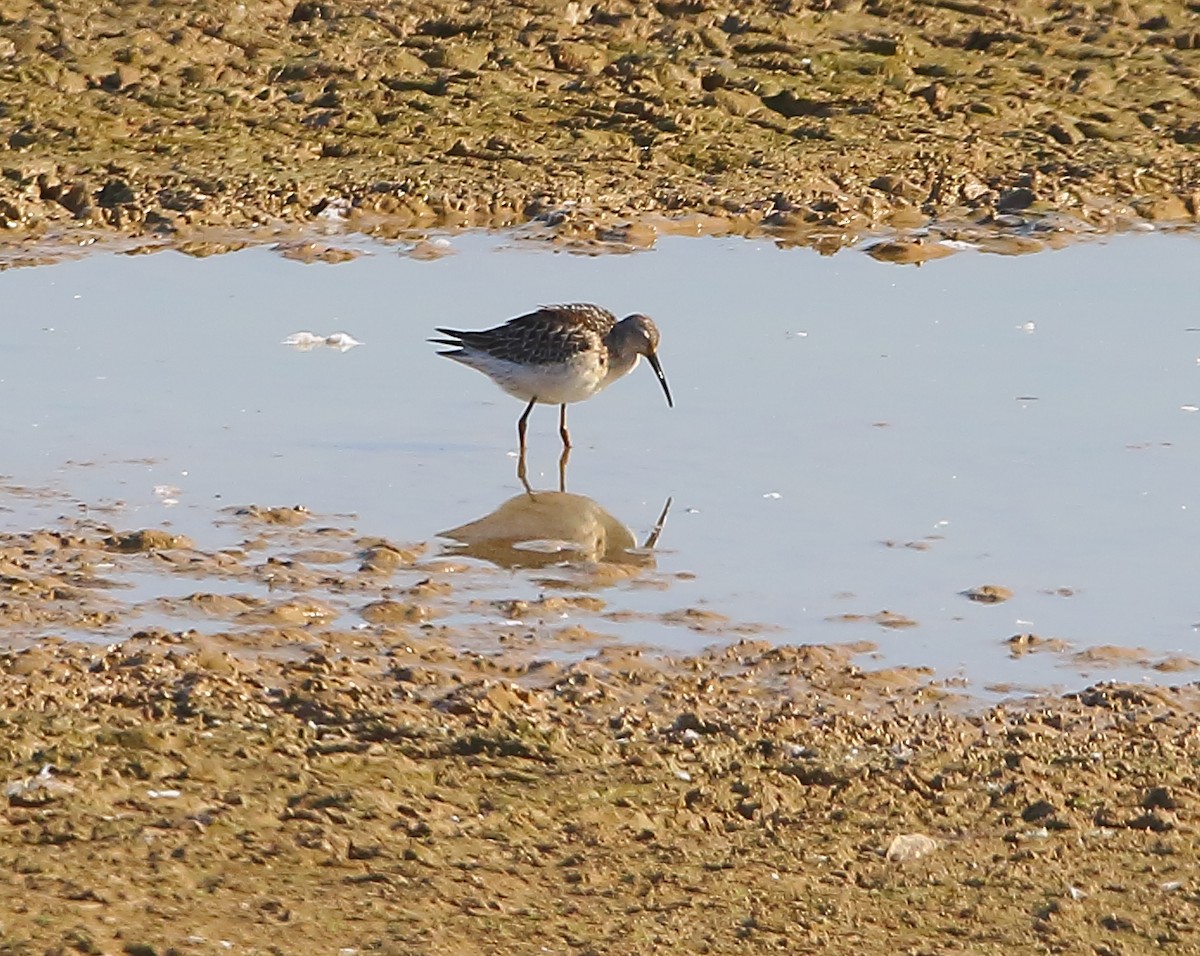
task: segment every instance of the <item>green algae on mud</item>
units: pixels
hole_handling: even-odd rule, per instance
[[[0,14],[0,169],[0,215],[15,239],[92,227],[185,238],[196,229],[312,222],[343,223],[382,235],[431,224],[504,226],[539,217],[570,237],[596,238],[650,213],[698,213],[709,226],[735,232],[761,230],[832,252],[878,227],[910,228],[936,217],[999,230],[1055,210],[1084,225],[1110,230],[1144,220],[1191,223],[1198,214],[1200,11],[1184,2],[1076,4],[1039,1],[999,5],[922,0],[859,0],[740,3],[735,11],[709,3],[448,3],[215,3],[200,9],[135,0],[114,7],[15,0]]]

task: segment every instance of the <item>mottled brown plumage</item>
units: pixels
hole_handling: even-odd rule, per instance
[[[636,313],[618,321],[611,312],[588,303],[545,306],[484,331],[464,331],[442,328],[436,330],[447,337],[430,341],[452,347],[438,353],[487,374],[506,392],[528,403],[517,425],[523,463],[526,421],[535,403],[560,404],[560,432],[565,448],[571,448],[565,415],[566,404],[587,399],[633,369],[642,355],[647,358],[660,382],[670,406],[674,402],[656,355],[660,334],[650,318]]]
[[[437,332],[452,338],[432,341],[438,344],[472,348],[502,360],[527,365],[551,365],[565,362],[578,353],[598,348],[617,323],[616,317],[606,309],[586,303],[541,306],[535,311],[514,318],[500,326],[484,331],[460,331],[438,327]]]

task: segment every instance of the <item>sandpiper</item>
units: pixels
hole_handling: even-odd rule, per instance
[[[631,371],[644,354],[661,383],[669,406],[674,404],[657,355],[660,333],[650,317],[635,313],[619,321],[610,311],[591,304],[578,303],[543,307],[485,331],[460,331],[438,327],[445,339],[430,339],[436,344],[454,347],[438,353],[486,374],[506,392],[528,403],[518,422],[519,448],[523,462],[526,445],[526,422],[535,404],[560,404],[560,434],[566,450],[572,447],[566,425],[566,405],[585,400]]]

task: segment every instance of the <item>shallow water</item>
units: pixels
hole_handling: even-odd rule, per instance
[[[1108,643],[1147,648],[1147,657],[1196,656],[1198,605],[1191,566],[1198,536],[1200,339],[1190,279],[1198,242],[1191,236],[1136,236],[1014,259],[966,252],[918,268],[883,265],[854,250],[832,257],[738,239],[662,239],[652,252],[594,257],[555,253],[492,234],[453,236],[454,255],[422,262],[380,245],[352,263],[301,265],[262,248],[198,261],[172,252],[137,257],[106,255],[0,274],[6,317],[1,379],[3,471],[11,487],[0,495],[0,526],[18,530],[99,504],[95,517],[124,529],[167,523],[206,546],[228,545],[242,536],[219,511],[234,504],[304,505],[328,522],[401,541],[421,541],[485,516],[519,493],[513,454],[519,406],[479,374],[440,359],[424,340],[435,325],[484,328],[541,302],[585,300],[654,316],[663,332],[661,358],[677,404],[671,411],[647,367],[569,413],[575,446],[566,487],[584,497],[581,523],[623,542],[620,525],[644,543],[669,497],[673,504],[646,572],[605,589],[614,636],[683,651],[755,631],[718,631],[700,614],[665,626],[661,611],[699,607],[782,642],[876,641],[881,663],[925,664],[979,686],[1000,682],[1076,686],[1096,676],[1180,680],[1142,668],[1081,664],[1060,653],[1010,658],[1005,640],[1018,632],[1065,639],[1078,651]],[[540,489],[556,488],[559,444],[555,411],[540,407],[530,421],[530,479]],[[531,598],[546,574],[517,568],[478,580],[480,593]],[[345,352],[324,347],[302,352],[280,343],[296,330],[347,331],[365,344]],[[983,583],[1011,588],[1013,600],[982,606],[960,593]],[[868,618],[888,609],[917,623],[889,629]]]

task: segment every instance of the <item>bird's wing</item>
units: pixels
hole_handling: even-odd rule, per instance
[[[611,330],[617,319],[608,311],[592,305],[573,304],[541,307],[534,311],[514,318],[500,326],[484,331],[464,331],[441,328],[436,330],[451,338],[437,343],[479,350],[499,359],[530,364],[551,364],[563,361],[580,352],[592,348]]]

